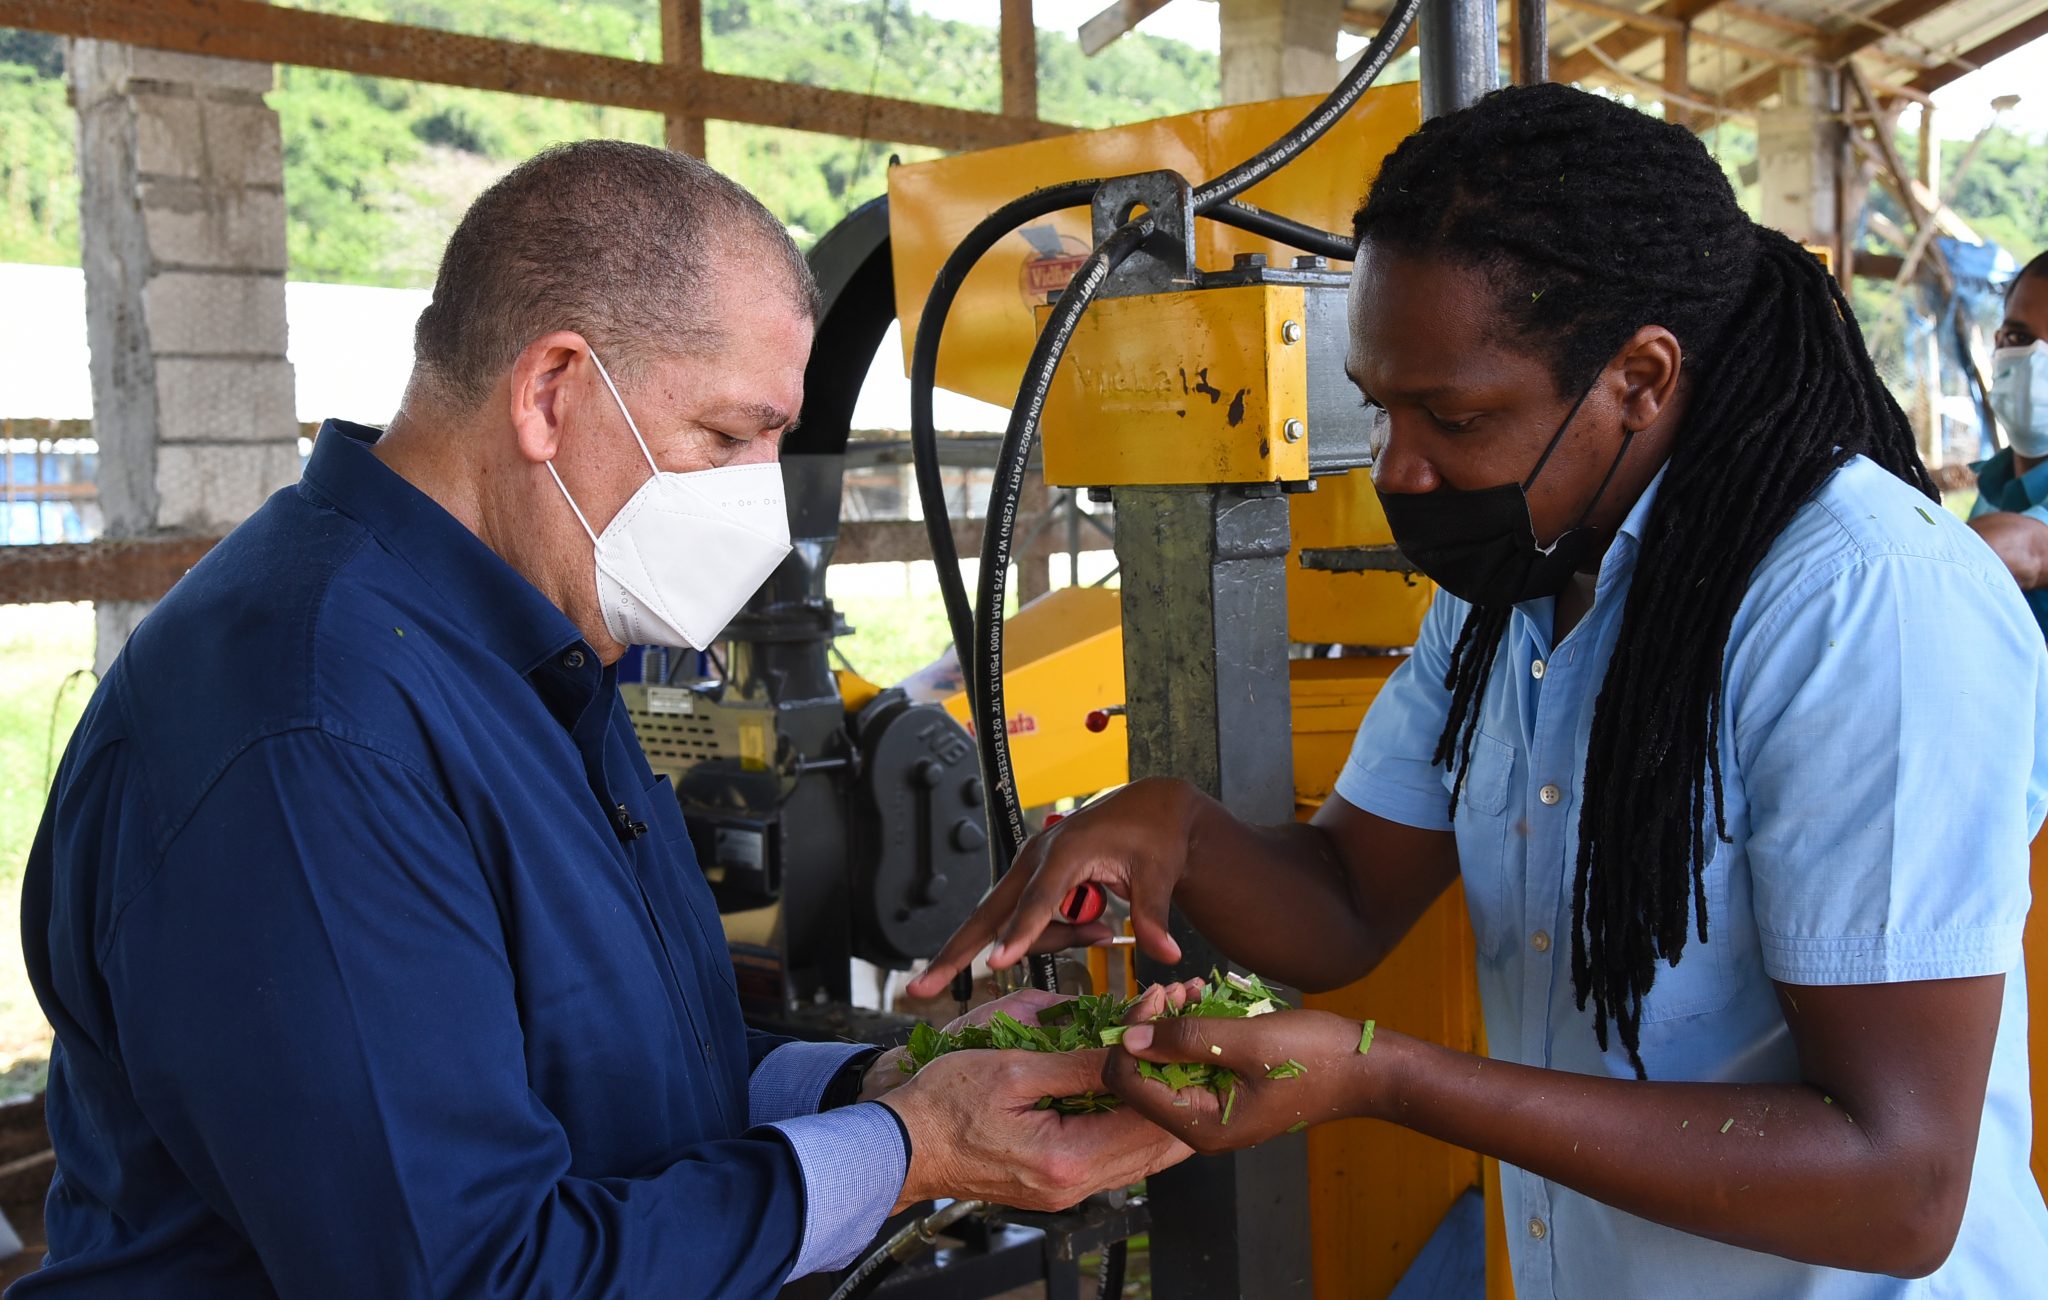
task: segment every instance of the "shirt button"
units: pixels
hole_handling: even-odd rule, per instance
[[[1544,661],[1538,659],[1532,661],[1530,669],[1532,678],[1541,679],[1545,676],[1546,668]]]
[[[565,667],[571,670],[581,669],[585,661],[585,656],[581,650],[572,649],[564,657],[562,662]]]
[[[1547,1227],[1541,1219],[1532,1217],[1528,1222],[1527,1229],[1531,1238],[1539,1241],[1544,1239],[1547,1235]]]
[[[1560,788],[1554,784],[1546,784],[1538,790],[1538,796],[1541,802],[1546,805],[1555,805],[1560,802],[1562,796]]]
[[[1538,953],[1548,952],[1551,944],[1550,936],[1545,931],[1539,930],[1531,936],[1530,945]]]
[[[700,1044],[701,1051],[704,1058],[707,1062],[713,1060],[713,1047],[711,1042],[707,1039],[702,1041]]]

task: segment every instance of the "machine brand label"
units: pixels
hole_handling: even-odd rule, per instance
[[[1089,247],[1075,236],[1063,234],[1049,224],[1023,228],[1017,233],[1031,245],[1032,251],[1023,262],[1020,274],[1020,291],[1027,307],[1035,307],[1045,302],[1049,296],[1063,291],[1089,255]]]
[[[646,691],[645,712],[654,715],[695,715],[693,693],[687,690],[670,687],[649,686]]]

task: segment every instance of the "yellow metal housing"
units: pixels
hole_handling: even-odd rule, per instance
[[[945,258],[974,225],[1005,203],[1038,187],[1070,180],[1173,169],[1198,185],[1252,154],[1299,121],[1319,100],[1310,96],[1213,110],[894,167],[889,172],[891,255],[906,367],[926,297]],[[952,307],[938,360],[939,385],[985,401],[1010,406],[1037,332],[1034,310],[1066,283],[1092,246],[1090,214],[1078,207],[1046,218],[1005,238],[969,273]],[[1409,83],[1370,90],[1322,139],[1242,196],[1246,201],[1331,230],[1346,230],[1384,156],[1420,124],[1420,89]],[[1205,270],[1227,269],[1237,253],[1261,252],[1282,266],[1296,251],[1211,221],[1197,222],[1196,263]]]
[[[1099,300],[1082,315],[1054,380],[1042,421],[1046,481],[1054,486],[1083,487],[1277,482],[1308,478],[1307,348],[1302,340],[1305,300],[1300,286],[1255,284],[1223,288]]]
[[[1124,673],[1119,594],[1114,589],[1070,587],[1048,593],[1011,617],[1005,624],[1004,689],[1013,769],[1022,806],[1040,807],[1067,798],[1084,797],[1128,781],[1128,747],[1124,718],[1115,716],[1101,733],[1086,730],[1089,711],[1124,702]],[[946,710],[972,730],[969,701],[963,691],[941,701]]]
[[[1301,568],[1300,552],[1304,549],[1389,546],[1394,539],[1366,469],[1359,469],[1317,480],[1317,491],[1290,498],[1290,523],[1293,551],[1288,566],[1288,614],[1290,639],[1304,643],[1407,648],[1416,642],[1422,618],[1434,594],[1436,585],[1419,576],[1385,572],[1327,572]]]

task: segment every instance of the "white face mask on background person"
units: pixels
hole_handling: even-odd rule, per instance
[[[1994,353],[1991,406],[2013,450],[2027,459],[2048,457],[2048,341],[2037,340],[2027,347],[1998,348]]]
[[[777,463],[763,462],[686,472],[661,472],[604,364],[592,350],[591,357],[649,465],[651,476],[598,535],[568,492],[551,460],[547,467],[594,546],[599,605],[608,631],[621,644],[706,649],[791,550],[782,476]]]

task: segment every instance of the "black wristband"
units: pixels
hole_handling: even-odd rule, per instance
[[[818,1110],[822,1112],[852,1104],[859,1099],[866,1071],[882,1053],[881,1048],[871,1048],[850,1057],[832,1077],[821,1094]]]

